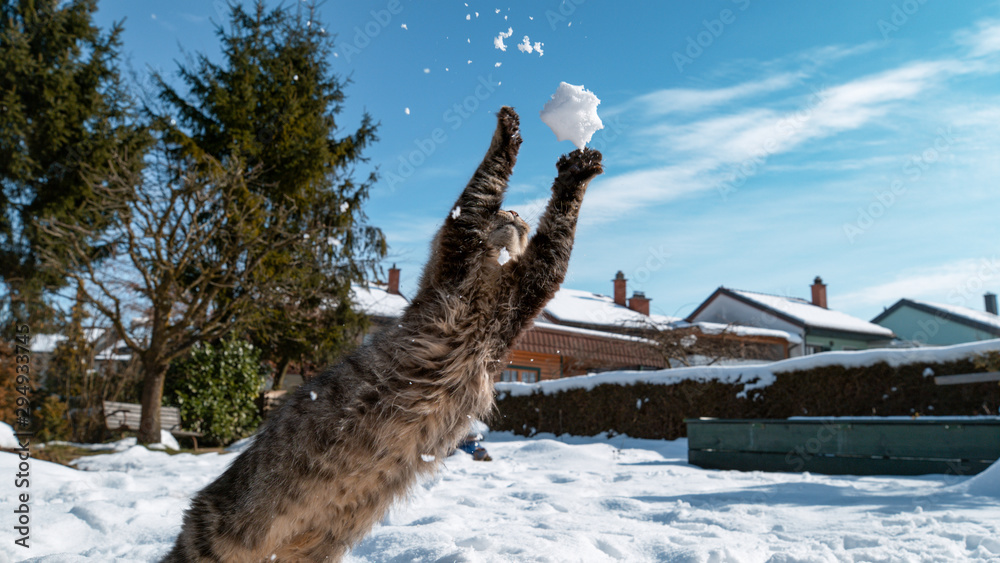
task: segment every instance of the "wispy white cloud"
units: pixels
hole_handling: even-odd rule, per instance
[[[987,20],[989,21],[980,22],[973,31],[964,31],[958,34],[957,40],[968,47],[970,55],[976,57],[991,55],[1000,51],[1000,20]]]
[[[811,86],[808,93],[786,91],[796,84],[807,84],[809,78],[800,70],[779,72],[767,78],[714,89],[695,90],[669,89],[638,96],[623,106],[638,110],[651,122],[634,125],[628,133],[635,147],[625,161],[642,168],[600,179],[587,198],[599,207],[586,218],[597,222],[617,219],[640,207],[658,204],[692,193],[709,190],[727,193],[726,183],[757,173],[770,158],[796,151],[811,141],[828,139],[845,132],[856,131],[875,124],[883,125],[904,110],[913,115],[912,106],[928,104],[938,89],[946,90],[951,77],[973,74],[989,75],[999,70],[978,60],[959,57],[950,59],[916,61],[826,87]],[[973,52],[982,52],[992,44],[993,27],[985,26],[975,35]],[[722,105],[735,105],[736,110],[693,118],[688,114]],[[938,113],[925,107],[921,111],[930,116]],[[765,101],[755,100],[754,96],[768,94]],[[845,49],[837,49],[838,57]]]
[[[795,73],[782,73],[762,80],[748,82],[732,86],[708,90],[704,89],[678,88],[664,89],[639,96],[630,102],[627,107],[640,107],[647,115],[659,116],[675,113],[681,113],[701,111],[757,95],[775,92],[786,89],[801,81],[802,75]],[[608,116],[625,111],[626,107],[617,107],[608,111]]]
[[[944,263],[937,266],[921,268],[900,273],[891,281],[853,291],[835,297],[839,308],[862,308],[874,305],[890,306],[901,298],[923,299],[976,308],[985,289],[1000,283],[1000,257],[995,255],[990,257],[963,259]]]

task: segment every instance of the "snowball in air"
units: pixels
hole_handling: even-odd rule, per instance
[[[507,47],[504,42],[504,40],[510,37],[513,33],[512,28],[508,28],[507,32],[499,32],[499,35],[493,39],[495,48],[505,52]]]
[[[556,91],[545,105],[540,113],[542,121],[551,128],[557,137],[557,141],[570,140],[577,148],[582,149],[589,142],[596,131],[603,128],[603,124],[597,113],[597,107],[601,102],[594,94],[583,87],[561,82]]]

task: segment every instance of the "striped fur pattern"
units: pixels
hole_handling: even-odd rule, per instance
[[[602,172],[600,152],[584,149],[561,157],[551,199],[534,236],[528,241],[529,226],[514,213],[500,209],[521,141],[516,112],[504,106],[488,152],[437,234],[417,294],[397,326],[385,331],[321,375],[304,384],[262,428],[251,446],[219,477],[196,495],[184,517],[183,528],[165,562],[337,561],[381,519],[393,503],[402,499],[420,475],[431,473],[468,430],[471,418],[485,417],[493,407],[493,377],[501,371],[511,345],[557,290],[566,272],[580,207],[588,181]]]

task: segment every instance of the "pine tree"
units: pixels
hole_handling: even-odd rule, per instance
[[[5,294],[6,314],[30,319],[40,329],[43,320],[51,320],[51,312],[43,301],[44,290],[62,287],[66,281],[39,263],[40,240],[35,219],[53,216],[70,223],[98,227],[108,222],[103,212],[81,212],[80,203],[89,195],[87,176],[103,174],[115,148],[129,155],[129,166],[140,166],[145,137],[143,130],[132,122],[127,93],[121,82],[116,60],[120,46],[121,23],[104,34],[91,23],[97,0],[0,0],[0,187],[0,277],[8,290]],[[94,249],[93,259],[101,256],[100,249]]]
[[[258,172],[252,189],[276,205],[294,204],[299,225],[324,225],[318,237],[305,238],[276,257],[261,270],[260,275],[283,279],[286,291],[270,305],[261,303],[248,326],[251,339],[277,367],[276,389],[290,361],[307,358],[323,362],[352,344],[366,327],[366,318],[350,306],[351,283],[362,283],[377,270],[377,261],[386,254],[383,232],[367,224],[362,207],[377,176],[373,173],[360,183],[352,177],[353,167],[364,160],[362,150],[376,139],[376,125],[366,113],[355,132],[338,138],[337,114],[341,113],[345,83],[328,69],[334,41],[317,20],[314,8],[294,13],[284,6],[268,11],[260,1],[252,14],[233,4],[228,28],[217,29],[223,45],[223,63],[215,64],[202,54],[192,67],[181,67],[178,73],[190,92],[186,98],[157,76],[160,98],[168,111],[152,111],[179,151],[191,154],[207,153],[221,161],[236,157]]]

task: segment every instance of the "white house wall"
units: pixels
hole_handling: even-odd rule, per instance
[[[730,324],[730,323],[763,328],[780,330],[798,336],[804,340],[804,332],[801,327],[769,314],[726,295],[720,294],[692,319],[695,322],[712,322]],[[791,345],[789,349],[789,355],[793,357],[803,355],[803,347],[799,345]]]

